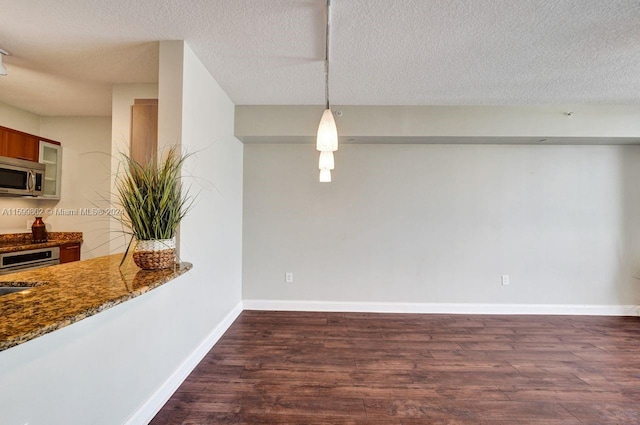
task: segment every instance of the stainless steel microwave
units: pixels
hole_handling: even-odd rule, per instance
[[[45,166],[46,165],[35,162],[0,156],[0,195],[11,196],[38,196],[43,195]]]

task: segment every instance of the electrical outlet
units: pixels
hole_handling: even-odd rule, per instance
[[[501,278],[501,282],[503,286],[506,286],[510,284],[509,275],[502,275]]]
[[[33,221],[27,220],[26,223],[26,230],[31,230],[32,222]]]
[[[291,272],[286,272],[285,275],[285,282],[288,283],[293,283],[293,273]]]

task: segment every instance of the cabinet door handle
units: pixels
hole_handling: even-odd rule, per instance
[[[70,250],[74,249],[78,249],[81,247],[77,246],[67,246],[69,247],[65,247],[65,249]]]

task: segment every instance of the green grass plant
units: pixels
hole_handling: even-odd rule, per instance
[[[125,214],[117,218],[133,235],[138,240],[156,240],[173,238],[180,222],[192,207],[192,198],[182,186],[181,173],[181,168],[188,155],[184,155],[175,147],[171,147],[164,160],[158,165],[155,161],[151,161],[146,164],[141,164],[124,154],[121,169],[115,184],[120,205]]]

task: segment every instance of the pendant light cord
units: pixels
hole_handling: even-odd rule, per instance
[[[326,109],[330,109],[329,92],[329,56],[330,34],[330,4],[331,0],[327,0],[326,10],[327,16],[326,23],[325,58],[325,97]]]

